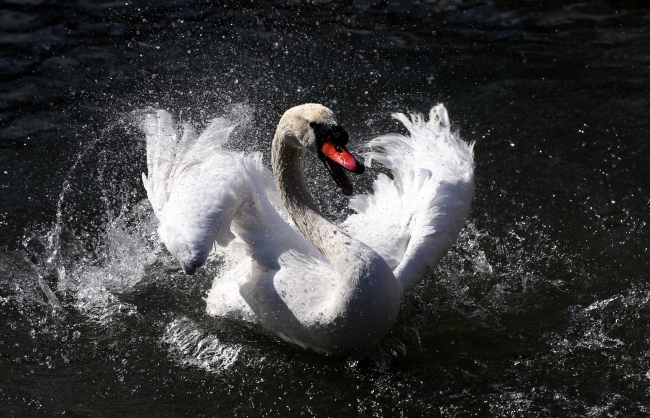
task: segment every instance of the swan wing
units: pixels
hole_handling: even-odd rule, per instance
[[[231,230],[231,224],[239,208],[249,200],[250,195],[274,187],[269,170],[264,167],[259,153],[246,155],[221,149],[237,123],[225,118],[214,118],[200,136],[189,123],[178,127],[173,117],[165,110],[147,109],[136,114],[137,125],[145,133],[147,145],[147,157],[148,175],[143,174],[143,184],[160,224],[158,230],[159,236],[173,256],[178,260],[185,272],[189,274],[205,263],[214,243],[225,246],[235,237]]]
[[[356,196],[350,200],[350,208],[357,212],[346,220],[343,225],[352,236],[368,245],[381,255],[393,269],[395,276],[402,282],[405,291],[412,289],[420,280],[428,268],[433,268],[451,247],[455,241],[467,218],[474,192],[474,175],[473,144],[469,144],[451,131],[447,110],[440,104],[431,109],[428,122],[422,115],[393,114],[394,118],[402,122],[410,135],[388,134],[374,139],[368,144],[373,150],[365,155],[369,166],[374,161],[380,163],[390,170],[393,179],[383,173],[378,176],[373,185],[374,194]]]

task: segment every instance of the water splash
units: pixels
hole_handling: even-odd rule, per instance
[[[133,190],[116,182],[128,162],[122,161],[124,153],[132,155],[121,143],[128,120],[118,117],[83,147],[66,173],[56,203],[56,215],[53,225],[49,228],[29,232],[23,240],[23,247],[28,257],[26,261],[36,274],[35,288],[39,288],[54,311],[74,307],[92,319],[102,323],[109,321],[118,313],[134,314],[135,306],[120,301],[119,294],[132,291],[145,276],[145,269],[163,257],[157,257],[162,247],[155,235],[155,219],[148,201],[133,202],[136,195]],[[86,206],[95,201],[103,205],[103,209]],[[137,149],[137,141],[131,141],[132,146]],[[117,152],[113,157],[109,152]]]
[[[572,325],[565,334],[551,339],[552,343],[556,348],[556,353],[569,356],[577,350],[585,350],[605,352],[628,345],[633,345],[639,341],[624,337],[624,330],[635,328],[635,324],[646,315],[642,314],[650,310],[650,290],[643,290],[632,287],[626,294],[618,294],[602,300],[597,300],[586,307],[574,306],[570,308],[572,315]]]
[[[56,293],[72,299],[71,304],[90,318],[104,324],[118,314],[135,314],[136,306],[120,301],[118,295],[133,291],[146,276],[146,268],[159,260],[157,254],[160,250],[160,245],[152,233],[155,229],[155,220],[148,202],[142,202],[129,212],[125,211],[106,224],[104,233],[98,238],[99,244],[88,249],[84,242],[69,231],[65,229],[65,225],[56,225],[60,235],[65,232],[65,245],[59,237],[51,242],[58,242],[60,247],[53,247],[47,260],[41,267],[56,277]]]
[[[577,255],[564,247],[549,235],[539,220],[534,217],[514,223],[502,233],[480,228],[473,222],[468,222],[466,228],[462,230],[457,242],[434,272],[433,277],[424,284],[422,291],[430,298],[437,296],[438,309],[451,310],[473,321],[479,320],[482,324],[495,329],[501,329],[501,317],[518,310],[524,312],[536,305],[537,295],[547,292],[562,294],[568,292],[565,277],[587,275]]]
[[[218,373],[228,369],[236,362],[243,347],[239,344],[229,345],[221,342],[216,335],[207,334],[200,330],[192,321],[187,318],[181,318],[175,320],[168,324],[162,337],[162,342],[168,345],[170,354],[182,365],[198,367],[210,372]]]

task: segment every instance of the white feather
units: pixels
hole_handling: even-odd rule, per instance
[[[373,194],[355,196],[348,205],[358,213],[351,215],[343,224],[352,235],[378,252],[394,270],[395,276],[403,283],[405,293],[418,283],[426,272],[426,267],[433,268],[454,243],[467,218],[474,192],[473,155],[473,144],[467,143],[451,132],[447,110],[440,104],[430,110],[428,123],[420,113],[407,116],[399,113],[392,116],[403,123],[411,135],[387,134],[374,139],[368,144],[374,150],[366,154],[366,160],[369,165],[374,161],[382,164],[390,170],[393,180],[381,173],[375,181]]]

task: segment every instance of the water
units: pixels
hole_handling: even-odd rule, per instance
[[[2,4],[0,14],[0,341],[0,415],[5,416],[97,415],[134,416],[469,416],[595,416],[646,415],[650,409],[650,291],[647,256],[650,171],[647,162],[650,125],[650,8],[642,1],[580,3],[503,1],[361,1],[187,2],[183,1],[92,3],[67,1],[13,0]],[[402,129],[387,116],[394,111],[426,111],[440,101],[447,105],[453,125],[465,140],[475,140],[477,193],[467,227],[440,266],[407,298],[394,331],[379,345],[344,357],[326,357],[293,347],[247,323],[206,316],[203,298],[226,260],[215,255],[197,275],[187,278],[161,245],[139,175],[146,169],[144,139],[128,124],[130,111],[151,105],[166,108],[199,126],[242,105],[253,107],[256,119],[235,133],[234,148],[268,152],[274,126],[285,109],[310,100],[333,107],[351,136],[354,151],[377,134]],[[320,204],[333,220],[346,216],[345,201],[314,162],[307,165]],[[376,172],[370,172],[356,186],[365,191]]]

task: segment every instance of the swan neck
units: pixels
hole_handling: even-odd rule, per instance
[[[283,202],[289,214],[300,231],[315,247],[322,254],[331,261],[336,255],[331,249],[337,245],[337,241],[344,236],[349,239],[339,227],[324,217],[307,187],[303,171],[303,166],[305,150],[293,146],[284,141],[276,135],[273,142],[272,157],[272,166],[277,187]]]
[[[323,216],[307,187],[303,173],[304,149],[291,145],[291,138],[282,138],[276,133],[272,148],[272,166],[277,186],[282,200],[289,214],[302,234],[330,263],[336,274],[337,288],[335,295],[331,298],[332,304],[330,308],[339,317],[345,317],[356,325],[349,329],[368,330],[368,318],[383,318],[376,324],[382,331],[376,334],[384,335],[395,321],[403,291],[401,283],[396,280],[392,270],[382,257],[365,244],[351,237],[343,230]],[[349,338],[356,339],[359,334]]]

